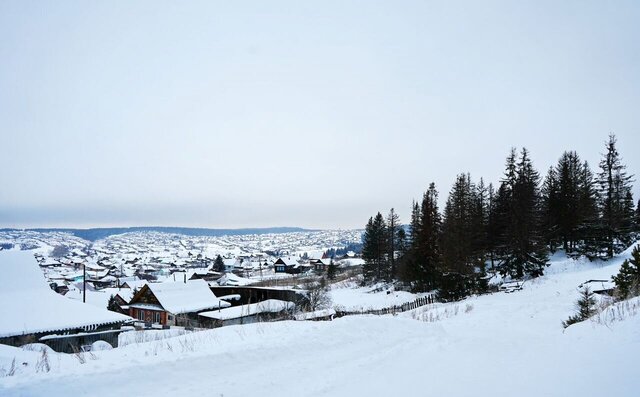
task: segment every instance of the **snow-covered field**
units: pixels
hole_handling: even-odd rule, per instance
[[[357,283],[353,282],[344,282],[333,286],[330,292],[333,308],[349,311],[364,311],[374,309],[380,309],[394,306],[409,302],[413,302],[418,297],[424,294],[414,294],[404,291],[395,291],[391,289],[387,292],[386,287],[379,291],[371,287],[359,287]]]
[[[577,324],[563,330],[560,322],[572,314],[578,285],[589,279],[606,279],[616,272],[627,254],[605,264],[578,263],[556,256],[548,275],[525,284],[524,290],[509,294],[501,293],[471,298],[462,302],[429,306],[395,316],[351,316],[328,322],[296,322],[292,321],[234,326],[166,338],[154,337],[148,342],[136,341],[120,348],[87,354],[84,365],[73,355],[49,353],[50,372],[36,372],[42,353],[0,345],[0,366],[6,372],[15,356],[17,369],[15,375],[0,378],[0,396],[69,396],[170,395],[245,396],[258,393],[264,396],[615,396],[636,396],[640,385],[637,369],[640,347],[640,300],[631,301],[613,315]],[[334,304],[341,299],[334,289]],[[356,298],[346,297],[343,301],[353,303]]]

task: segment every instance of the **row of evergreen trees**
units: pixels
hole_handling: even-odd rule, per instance
[[[528,151],[524,148],[518,153],[513,148],[507,157],[504,175],[497,188],[481,180],[476,184],[469,174],[458,174],[441,213],[438,207],[438,193],[434,184],[430,184],[421,201],[413,203],[407,234],[393,208],[386,218],[380,213],[368,220],[363,238],[364,278],[366,283],[381,281],[403,280],[411,284],[415,290],[439,290],[441,299],[454,300],[486,288],[487,271],[515,278],[542,276],[550,252],[563,248],[569,255],[608,259],[631,244],[640,224],[640,201],[635,212],[632,194],[632,176],[627,174],[617,149],[615,136],[610,135],[597,175],[574,151],[564,152],[555,167],[551,167],[543,181],[533,165]]]

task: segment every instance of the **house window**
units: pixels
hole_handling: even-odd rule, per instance
[[[156,323],[160,323],[161,319],[161,313],[159,312],[154,312],[154,322]]]
[[[144,311],[140,309],[138,309],[137,312],[137,319],[141,321],[144,321]]]

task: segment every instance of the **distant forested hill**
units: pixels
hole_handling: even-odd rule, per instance
[[[64,228],[46,228],[24,229],[0,229],[0,231],[27,230],[41,232],[67,232],[84,239],[91,241],[98,240],[113,235],[131,232],[158,232],[180,234],[191,236],[214,236],[233,235],[256,234],[284,233],[295,232],[305,232],[314,230],[295,227],[248,228],[234,229],[219,229],[197,228],[175,227],[165,227],[145,226],[142,227],[104,228],[78,229]]]

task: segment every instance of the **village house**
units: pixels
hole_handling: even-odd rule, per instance
[[[129,315],[135,319],[147,323],[153,323],[168,326],[175,325],[179,326],[200,327],[198,313],[209,310],[229,307],[231,304],[217,298],[203,279],[183,282],[146,283],[133,297],[129,303]]]
[[[312,259],[310,260],[310,264],[316,272],[323,272],[327,271],[329,266],[332,262],[333,261],[329,258],[324,258],[320,259]]]
[[[274,271],[277,273],[300,273],[295,269],[299,268],[299,264],[296,258],[290,257],[279,257],[274,263]]]

